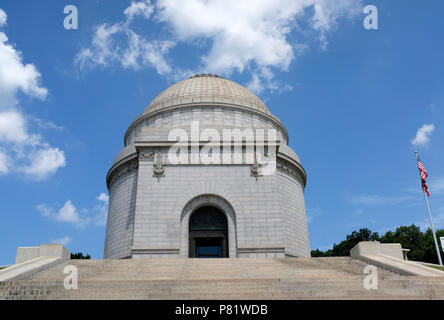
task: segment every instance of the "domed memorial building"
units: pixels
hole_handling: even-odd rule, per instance
[[[288,134],[280,120],[273,115],[259,98],[243,86],[216,75],[202,74],[176,83],[158,95],[140,116],[133,121],[125,134],[123,150],[119,153],[107,175],[107,183],[110,195],[104,257],[108,259],[141,258],[265,258],[306,257],[310,255],[304,197],[306,174],[297,155],[288,146]]]

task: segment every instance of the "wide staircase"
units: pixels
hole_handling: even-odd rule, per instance
[[[22,280],[0,282],[0,299],[224,299],[444,299],[444,277],[434,277],[400,276],[378,268],[378,289],[368,289],[364,288],[364,278],[369,275],[364,273],[365,264],[348,257],[334,257],[329,258],[261,259],[157,259],[135,260],[71,260],[53,267]],[[76,266],[78,271],[78,289],[64,289],[64,268],[69,265]]]

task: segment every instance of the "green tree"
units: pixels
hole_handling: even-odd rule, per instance
[[[410,249],[410,251],[408,254],[408,259],[416,261],[424,261],[424,235],[418,226],[413,224],[410,226],[401,226],[397,228],[395,232],[389,231],[381,237],[380,242],[383,243],[400,243],[403,248]]]
[[[332,254],[332,250],[329,250],[325,251],[325,252],[318,249],[314,250],[312,250],[311,253],[311,257],[330,257]]]
[[[91,259],[91,256],[88,254],[85,255],[81,252],[77,252],[79,253],[71,253],[71,259]]]
[[[373,232],[367,228],[363,228],[358,231],[354,231],[349,235],[346,236],[346,240],[342,241],[338,245],[334,244],[332,251],[332,256],[350,256],[350,251],[355,245],[361,241],[379,241],[379,236],[377,232]]]
[[[424,235],[423,250],[423,259],[422,261],[426,262],[435,263],[439,263],[439,262],[436,251],[435,243],[434,241],[432,232],[430,228],[428,228]],[[444,237],[444,229],[439,229],[441,230],[436,230],[436,234],[440,251],[442,261],[444,261],[444,256],[442,250],[444,248],[441,248],[439,239],[440,237]]]
[[[346,236],[346,240],[343,241],[338,244],[334,244],[332,249],[324,252],[318,249],[311,251],[311,257],[319,257],[342,256],[350,256],[350,251],[355,245],[361,241],[379,241],[379,236],[377,232],[373,232],[367,228],[363,228],[358,231],[354,231],[349,235]]]
[[[349,235],[346,236],[346,240],[342,241],[338,244],[334,244],[332,249],[324,252],[318,249],[311,251],[311,257],[317,257],[344,256],[349,256],[351,250],[355,245],[361,241],[379,241],[382,243],[400,243],[403,248],[410,249],[408,256],[409,260],[433,263],[437,263],[438,261],[437,255],[432,233],[429,228],[424,234],[418,226],[413,224],[409,226],[401,226],[396,229],[396,231],[387,231],[381,238],[376,232],[372,232],[366,228],[354,231]],[[444,237],[444,229],[436,231],[438,237]],[[441,247],[440,249],[441,256],[444,261],[444,255]]]

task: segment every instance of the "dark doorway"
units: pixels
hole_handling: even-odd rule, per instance
[[[189,223],[189,258],[228,258],[228,231],[227,220],[224,214],[218,209],[214,207],[206,206],[198,209],[191,215]]]

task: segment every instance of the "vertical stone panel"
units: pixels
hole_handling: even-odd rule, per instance
[[[110,193],[106,235],[104,257],[105,259],[122,258],[131,256],[132,239],[134,227],[134,219],[137,188],[137,169],[135,169],[130,172],[119,177],[111,186],[109,193]]]

